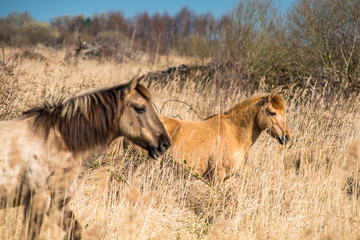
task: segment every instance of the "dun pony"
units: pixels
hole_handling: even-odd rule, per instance
[[[242,101],[226,112],[222,114],[215,115],[198,122],[184,121],[161,116],[160,117],[172,141],[172,145],[169,151],[174,158],[187,169],[191,169],[192,173],[201,177],[206,178],[211,182],[220,183],[230,178],[241,169],[245,162],[250,148],[258,138],[262,131],[266,131],[281,144],[287,143],[290,138],[290,132],[285,120],[284,114],[286,106],[284,101],[281,96],[271,93],[272,94],[255,96]]]
[[[0,204],[2,208],[24,205],[24,225],[22,231],[22,239],[37,239],[45,214],[50,215],[59,210],[61,217],[57,222],[66,233],[66,239],[81,239],[82,227],[68,206],[69,201],[81,182],[86,170],[104,151],[110,142],[120,136],[124,136],[140,146],[148,150],[150,156],[154,158],[166,151],[170,145],[170,140],[156,113],[153,108],[148,90],[135,80],[129,83],[99,90],[56,102],[51,104],[47,103],[24,112],[21,118],[10,121],[0,121]]]

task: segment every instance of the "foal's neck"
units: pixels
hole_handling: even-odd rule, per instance
[[[240,103],[225,113],[225,117],[237,128],[237,135],[238,141],[250,147],[257,139],[261,133],[262,130],[259,127],[257,123],[257,115],[260,108],[255,104],[244,105]]]

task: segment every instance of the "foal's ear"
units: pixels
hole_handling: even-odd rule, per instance
[[[275,94],[275,91],[272,91],[269,96],[268,98],[268,102],[272,102],[271,101]]]

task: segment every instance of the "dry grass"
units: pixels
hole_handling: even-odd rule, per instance
[[[349,144],[360,135],[360,98],[343,99],[340,93],[331,100],[323,98],[320,94],[305,99],[295,92],[290,100],[285,91],[288,106],[286,117],[293,136],[291,143],[284,147],[264,133],[251,149],[248,161],[233,185],[225,186],[215,189],[188,175],[167,156],[163,157],[163,161],[147,159],[144,154],[121,149],[118,140],[110,146],[107,153],[88,170],[84,183],[71,203],[72,208],[85,228],[85,239],[277,239],[360,239],[359,201],[355,195],[349,196],[346,185],[349,175],[358,180],[359,150],[357,146]],[[20,112],[49,98],[73,94],[92,88],[111,85],[127,81],[140,71],[144,72],[167,68],[166,63],[152,66],[141,63],[127,63],[103,62],[95,60],[65,60],[65,53],[60,51],[53,52],[42,50],[45,61],[25,58],[14,62],[12,73],[1,71],[0,106],[0,119],[10,119],[18,116]],[[153,85],[151,89],[155,104],[160,108],[166,100],[177,99],[192,105],[200,116],[207,116],[231,107],[234,103],[250,95],[240,89],[217,89],[215,85],[206,89],[198,89],[190,82],[180,89],[173,81],[162,87]],[[0,239],[17,239],[21,230],[21,208],[0,210],[0,217],[5,220],[0,224]],[[186,106],[177,102],[168,102],[161,113],[168,116],[179,116],[183,119],[198,120],[196,114]],[[46,218],[40,235],[44,239],[61,239],[64,233],[54,225],[51,218]],[[6,58],[10,58],[19,49],[6,49]],[[168,64],[176,65],[186,58]]]

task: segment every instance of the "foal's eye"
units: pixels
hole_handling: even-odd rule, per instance
[[[276,114],[276,113],[272,111],[268,110],[266,111],[270,114],[268,115],[275,116]]]
[[[134,106],[134,111],[135,109],[136,113],[141,114],[146,112],[146,107],[145,106],[137,107]]]

